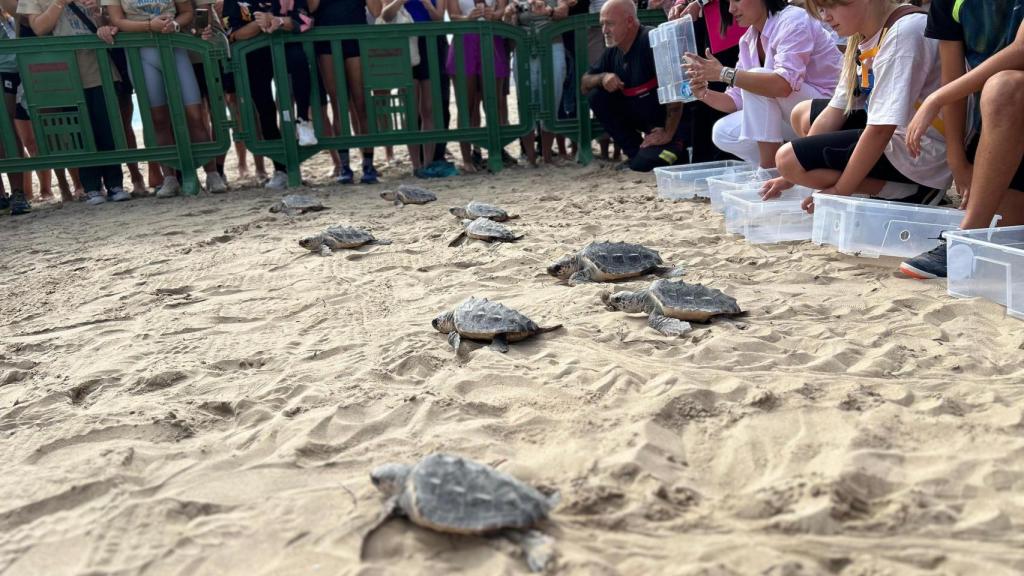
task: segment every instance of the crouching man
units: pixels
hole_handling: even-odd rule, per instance
[[[608,0],[601,9],[600,20],[606,47],[600,60],[581,78],[581,91],[588,96],[590,107],[608,135],[619,145],[628,158],[628,167],[635,171],[648,172],[659,166],[689,163],[684,135],[689,133],[688,119],[684,119],[683,103],[660,104],[657,95],[658,84],[654,57],[649,40],[650,27],[641,27],[637,17],[636,5],[630,0]]]

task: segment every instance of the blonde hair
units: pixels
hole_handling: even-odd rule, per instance
[[[856,94],[859,80],[857,73],[858,58],[858,46],[866,39],[858,33],[848,37],[844,57],[844,62],[841,77],[845,82],[845,87],[847,91],[847,100],[844,114],[849,115],[853,110],[857,98]],[[848,5],[851,0],[805,0],[805,9],[815,20],[824,21],[821,12],[825,9],[840,5]],[[893,9],[908,2],[901,0],[882,0]]]

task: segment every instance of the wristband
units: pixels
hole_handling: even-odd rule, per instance
[[[175,32],[180,32],[180,25],[176,20],[172,20],[172,22],[174,26]]]

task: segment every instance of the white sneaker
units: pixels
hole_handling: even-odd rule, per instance
[[[318,144],[314,129],[311,123],[298,118],[296,121],[296,132],[299,146],[314,146]]]
[[[288,186],[288,174],[282,171],[275,171],[273,175],[263,187],[267,189],[278,190],[285,190]]]
[[[97,205],[101,204],[106,203],[107,200],[105,194],[101,191],[91,191],[87,193],[86,205]]]
[[[131,195],[121,187],[115,187],[109,191],[109,200],[116,202],[122,202],[131,200]]]
[[[168,198],[176,196],[180,193],[180,185],[175,176],[165,176],[163,184],[157,191],[155,195],[158,198]]]
[[[219,194],[227,192],[227,186],[222,176],[216,172],[207,173],[206,182],[206,188],[209,193],[214,194]]]

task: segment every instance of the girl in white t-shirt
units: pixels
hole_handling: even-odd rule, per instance
[[[855,3],[844,0],[806,0],[806,9],[849,42],[839,84],[831,100],[816,100],[799,105],[793,112],[794,128],[810,126],[806,136],[795,140],[779,149],[776,160],[781,177],[769,183],[763,194],[768,199],[794,183],[830,194],[845,195],[861,194],[912,203],[933,204],[941,200],[952,179],[945,157],[945,142],[940,125],[932,126],[922,140],[920,157],[913,158],[905,145],[904,132],[918,105],[932,92],[940,87],[940,70],[937,41],[924,37],[927,15],[914,7],[890,0],[871,0]],[[804,208],[813,212],[813,198],[807,198]]]

